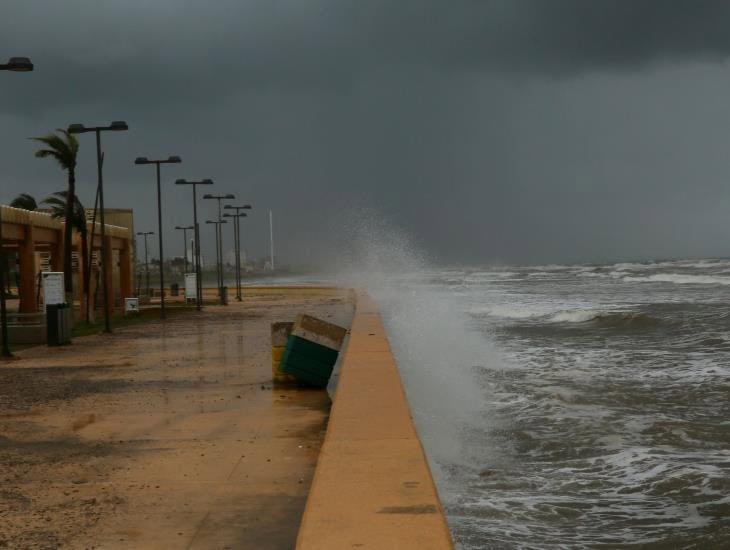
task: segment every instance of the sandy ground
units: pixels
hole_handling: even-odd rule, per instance
[[[280,388],[271,386],[269,325],[271,321],[290,320],[303,311],[348,327],[353,308],[341,296],[257,295],[226,307],[209,306],[202,312],[178,316],[164,323],[152,322],[118,330],[114,335],[80,338],[66,348],[33,348],[20,352],[16,361],[0,362],[0,548],[293,548],[328,417],[330,400],[325,391],[300,388]]]

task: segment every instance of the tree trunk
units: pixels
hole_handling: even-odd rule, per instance
[[[72,240],[74,203],[75,193],[75,172],[74,168],[70,168],[68,174],[68,187],[66,201],[64,236],[64,267],[65,289],[69,305],[73,308],[73,293],[72,250]]]
[[[89,263],[87,260],[89,252],[88,249],[88,234],[85,226],[81,232],[81,244],[83,261],[83,265],[81,267],[83,280],[84,282],[82,287],[84,292],[85,300],[85,309],[84,316],[86,323],[90,322],[90,307],[89,303],[90,297],[89,285],[90,285]]]

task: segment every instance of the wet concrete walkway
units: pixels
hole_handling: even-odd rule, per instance
[[[120,330],[112,336],[95,336],[76,340],[73,346],[61,348],[33,348],[20,353],[20,359],[0,366],[0,548],[290,548],[294,546],[305,501],[324,434],[331,400],[323,391],[271,387],[269,324],[275,320],[291,320],[303,311],[348,326],[353,311],[344,296],[285,292],[252,295],[244,304],[207,308],[204,312],[179,315],[164,323],[152,322]]]

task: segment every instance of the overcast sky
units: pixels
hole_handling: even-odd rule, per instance
[[[130,132],[104,135],[106,205],[134,208],[138,230],[156,230],[154,168],[133,166],[135,156],[184,158],[180,166],[163,167],[165,240],[169,253],[181,253],[182,239],[170,228],[192,222],[191,191],[173,186],[174,178],[213,178],[215,193],[232,193],[255,207],[243,226],[248,253],[261,256],[268,248],[268,209],[274,210],[277,245],[283,263],[311,262],[337,253],[332,236],[363,209],[406,234],[435,261],[443,263],[556,262],[610,259],[730,255],[730,2],[693,0],[217,0],[210,2],[173,0],[4,0],[0,5],[0,57],[31,56],[37,71],[29,74],[0,73],[0,201],[6,203],[22,191],[41,198],[65,187],[65,176],[51,161],[33,158],[34,144],[25,138],[76,122],[94,125],[121,119],[129,122]],[[93,135],[82,135],[78,178],[80,199],[90,205],[96,185]],[[201,205],[201,220],[214,217],[213,203]],[[210,244],[213,232],[203,225],[204,242]]]

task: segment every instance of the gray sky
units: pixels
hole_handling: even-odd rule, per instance
[[[438,0],[217,0],[213,2],[158,0],[4,0],[0,8],[0,58],[23,54],[33,59],[37,72],[27,74],[0,73],[1,202],[27,191],[41,198],[66,186],[64,176],[51,162],[33,158],[34,144],[25,138],[76,122],[100,125],[119,118],[129,122],[130,132],[104,135],[107,206],[134,207],[138,230],[157,230],[153,167],[134,167],[133,157],[180,155],[184,164],[164,169],[164,220],[167,227],[192,222],[190,192],[173,186],[175,177],[215,179],[215,193],[232,193],[255,208],[243,225],[248,252],[260,256],[267,250],[268,208],[274,209],[277,247],[285,263],[313,262],[337,254],[334,237],[362,208],[401,230],[437,262],[553,262],[730,254],[730,64],[730,2],[694,0]],[[95,187],[94,136],[83,135],[79,172],[79,196],[91,204]],[[170,230],[165,240],[169,253],[181,253],[181,238]],[[214,215],[213,203],[202,205],[203,219]],[[213,233],[203,226],[207,244]]]

